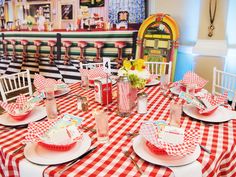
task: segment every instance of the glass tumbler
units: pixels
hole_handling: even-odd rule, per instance
[[[161,91],[164,95],[167,91],[168,89],[168,75],[167,74],[163,74],[162,76],[161,74],[160,83]]]
[[[172,101],[170,104],[170,125],[173,126],[180,127],[181,118],[182,114],[182,105],[181,103],[177,103]]]
[[[107,143],[109,140],[109,132],[108,119],[109,117],[107,113],[102,110],[95,110],[93,113],[93,114],[95,118],[96,125],[97,137],[99,143]]]
[[[57,118],[58,114],[57,110],[57,106],[56,101],[54,94],[54,89],[53,87],[49,87],[45,89],[47,90],[45,92],[46,98],[46,102],[45,100],[46,109],[48,120],[58,119]]]

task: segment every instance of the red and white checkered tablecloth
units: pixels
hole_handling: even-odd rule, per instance
[[[139,130],[140,125],[143,120],[166,120],[169,116],[169,107],[170,99],[163,96],[159,90],[159,86],[145,88],[146,93],[148,93],[148,113],[144,115],[137,114],[137,112],[132,113],[129,117],[125,118],[119,117],[116,112],[117,110],[117,102],[115,99],[110,106],[109,120],[110,136],[110,144],[100,144],[96,150],[91,154],[79,161],[61,175],[56,173],[65,167],[65,165],[53,166],[47,168],[44,172],[44,176],[130,176],[141,176],[130,159],[125,156],[122,151],[123,148],[128,148],[135,160],[145,173],[148,176],[169,176],[173,173],[170,169],[148,163],[137,156],[132,149],[132,139],[125,134],[128,132],[133,132]],[[236,120],[232,120],[226,123],[210,126],[205,125],[205,124],[191,119],[187,117],[182,117],[182,128],[198,128],[201,135],[201,144],[211,150],[212,154],[209,154],[202,150],[198,160],[202,165],[203,176],[236,176],[236,149],[235,145],[236,135]],[[14,150],[20,146],[20,142],[24,137],[27,129],[15,130],[8,130],[0,125],[0,172],[2,176],[19,176],[19,162],[24,159],[23,150],[13,154]],[[101,106],[94,101],[93,88],[87,91],[80,88],[80,84],[77,83],[70,86],[71,90],[70,94],[86,94],[89,98],[89,111],[87,112],[78,111],[76,98],[72,97],[65,100],[66,96],[57,98],[57,103],[61,113],[67,112],[84,118],[84,122],[83,124],[89,127],[95,127],[95,121],[91,113],[92,110]],[[96,138],[96,134],[88,132],[90,137],[92,138],[92,144],[97,144]]]

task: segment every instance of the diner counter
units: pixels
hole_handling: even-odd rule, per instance
[[[27,130],[25,128],[21,129],[14,129],[8,130],[6,127],[0,126],[0,154],[1,174],[5,174],[5,176],[19,176],[19,174],[34,174],[34,176],[141,176],[132,161],[124,155],[123,151],[128,149],[133,158],[144,172],[144,176],[156,176],[165,177],[174,175],[171,169],[163,166],[153,164],[146,161],[141,158],[135,153],[133,148],[134,138],[127,136],[127,133],[138,131],[142,122],[146,120],[168,120],[170,115],[170,109],[169,105],[171,101],[170,97],[163,95],[160,91],[160,86],[154,86],[152,87],[147,87],[143,90],[148,94],[148,112],[145,114],[139,114],[134,110],[129,117],[121,117],[117,115],[117,99],[114,95],[114,100],[109,106],[109,134],[110,141],[106,144],[98,144],[95,133],[88,130],[86,132],[92,140],[92,146],[98,146],[95,151],[76,163],[61,174],[59,172],[66,168],[65,165],[45,166],[40,166],[29,162],[24,158],[23,149],[14,154],[13,152],[21,146],[21,141],[23,140]],[[200,131],[200,144],[210,150],[211,154],[201,149],[200,155],[197,159],[200,165],[201,170],[204,177],[236,176],[236,159],[235,161],[236,154],[236,120],[232,120],[219,124],[209,124],[192,119],[184,114],[181,119],[181,127],[185,129],[193,128]],[[71,90],[68,95],[57,98],[57,104],[61,114],[68,113],[84,118],[82,125],[88,127],[95,127],[95,121],[92,112],[95,108],[99,108],[106,109],[96,102],[95,102],[93,89],[85,90],[80,87],[80,82],[70,85]],[[77,101],[75,97],[69,97],[74,94],[80,94],[88,97],[89,101],[89,110],[86,112],[79,111],[77,108]],[[179,168],[186,169],[189,165],[179,167],[175,167],[175,171]],[[175,97],[175,102],[183,102],[180,98]],[[187,176],[194,171],[190,170],[187,174],[181,176]],[[116,92],[116,87],[114,87],[113,92]],[[194,172],[191,176],[195,175]]]
[[[48,40],[56,40],[57,42],[70,41],[72,42],[71,50],[70,51],[70,55],[79,57],[80,53],[77,46],[77,41],[84,41],[88,42],[88,46],[86,48],[85,52],[85,56],[89,58],[96,56],[96,51],[94,47],[94,41],[101,41],[105,43],[104,47],[102,51],[102,56],[107,57],[117,57],[117,49],[114,44],[117,41],[125,41],[127,45],[126,46],[124,52],[124,56],[130,55],[135,53],[136,48],[136,44],[137,30],[94,30],[90,31],[86,30],[74,31],[59,30],[55,30],[50,32],[46,31],[38,32],[40,31],[30,31],[24,30],[26,31],[4,31],[0,32],[2,39],[14,39],[17,41],[16,52],[22,52],[22,46],[19,45],[20,40],[24,39],[29,41],[29,46],[27,50],[28,53],[35,53],[35,48],[33,45],[33,40],[41,40],[43,43],[39,53],[45,54],[49,54],[49,48],[47,44]],[[57,46],[57,51],[61,50],[61,54],[64,54],[64,49],[61,45]],[[8,47],[11,52],[12,46],[10,44]],[[61,60],[61,55],[56,57]],[[2,51],[2,45],[0,49]]]
[[[136,48],[136,42],[137,30],[114,30],[76,31],[70,31],[56,30],[51,32],[27,31],[8,31],[0,32],[2,39],[6,39],[10,41],[12,39],[16,40],[16,52],[17,60],[11,60],[13,46],[11,44],[7,44],[7,49],[9,56],[6,60],[3,56],[0,62],[0,74],[9,74],[18,72],[27,69],[31,70],[30,71],[33,78],[34,73],[38,73],[47,77],[51,77],[57,79],[61,79],[65,81],[63,82],[70,83],[77,82],[80,78],[80,73],[78,72],[79,64],[80,49],[77,45],[77,41],[85,41],[88,43],[85,49],[84,55],[86,60],[93,60],[96,56],[97,49],[93,46],[95,41],[99,41],[104,42],[104,46],[101,49],[101,57],[108,57],[112,59],[112,62],[118,55],[118,49],[115,45],[115,41],[124,41],[126,45],[123,49],[122,56],[125,57],[132,55],[134,56]],[[64,64],[63,59],[65,52],[65,47],[61,46],[63,41],[71,41],[72,45],[69,50],[70,59],[67,65]],[[48,40],[52,40],[56,41],[56,46],[54,50],[54,54],[56,59],[54,63],[49,63],[49,56],[50,48],[48,45]],[[29,41],[28,42],[26,51],[28,56],[26,61],[22,62],[22,55],[23,47],[19,42],[24,39]],[[42,42],[39,50],[40,56],[39,62],[35,61],[34,55],[36,51],[36,47],[33,42],[36,40],[41,40]],[[3,47],[2,42],[0,44],[0,52],[3,51]]]

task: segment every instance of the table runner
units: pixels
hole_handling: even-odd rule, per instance
[[[132,148],[132,139],[126,135],[126,133],[138,130],[140,125],[143,120],[167,120],[169,116],[169,104],[171,100],[161,94],[159,86],[145,88],[145,92],[148,93],[148,113],[143,115],[139,114],[135,111],[129,117],[125,118],[117,116],[117,102],[115,98],[109,106],[109,116],[110,144],[100,144],[95,152],[80,161],[64,172],[61,176],[133,176],[141,176],[129,158],[125,157],[122,151],[123,148],[130,149],[131,155],[142,169],[147,176],[169,176],[173,174],[170,169],[151,164],[143,160],[136,155]],[[209,126],[204,123],[191,119],[184,115],[181,120],[182,126],[184,128],[199,128],[201,136],[201,144],[211,150],[212,154],[209,154],[202,150],[198,161],[203,165],[203,176],[232,176],[236,175],[236,150],[235,146],[236,134],[236,120],[232,120],[223,124],[218,124],[211,126]],[[95,127],[95,121],[92,115],[91,111],[96,108],[101,106],[94,101],[94,92],[92,88],[87,91],[82,89],[79,83],[77,83],[70,86],[72,91],[67,95],[57,98],[57,104],[61,114],[66,112],[84,118],[83,124],[89,127]],[[24,137],[26,130],[7,130],[2,126],[0,126],[0,160],[1,166],[0,173],[4,176],[19,176],[19,170],[18,166],[20,161],[24,159],[23,150],[13,154],[14,150],[20,146],[20,142]],[[75,97],[69,97],[69,95],[78,93],[89,96],[89,112],[82,112],[77,110],[77,101]],[[44,172],[44,176],[60,176],[57,172],[65,167],[65,165],[48,167]],[[92,140],[92,144],[97,144],[96,134],[87,131]],[[183,100],[177,99],[179,101]]]

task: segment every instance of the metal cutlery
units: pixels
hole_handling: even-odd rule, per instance
[[[206,152],[210,154],[211,154],[211,151],[204,146],[203,146],[200,144],[199,143],[200,148],[204,150]]]
[[[96,129],[92,128],[93,127],[82,126],[82,129],[90,131],[93,133],[96,133]]]
[[[140,168],[136,162],[133,158],[132,156],[131,158],[131,155],[129,151],[123,151],[123,152],[127,158],[130,158],[133,164],[134,164],[141,175],[144,173],[141,168]]]
[[[94,151],[97,147],[93,147],[95,148],[92,148],[87,151],[86,152],[75,159],[66,164],[65,168],[58,172],[60,173],[60,174],[67,170],[68,169],[74,164],[78,161],[80,160]]]
[[[18,152],[26,146],[26,144],[24,144],[18,148],[14,151],[13,150],[13,154],[17,153]]]

